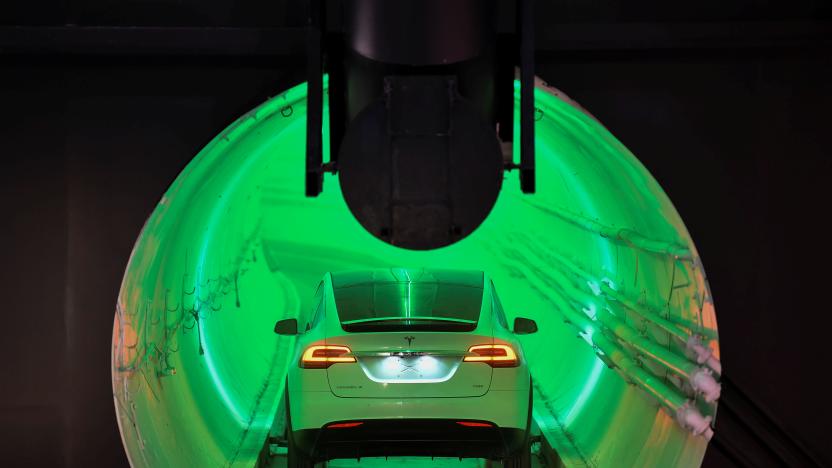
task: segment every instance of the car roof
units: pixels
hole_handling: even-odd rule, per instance
[[[333,288],[342,288],[360,285],[372,284],[410,282],[415,283],[440,283],[482,288],[484,281],[484,272],[475,270],[432,269],[426,268],[388,268],[356,271],[331,272]]]

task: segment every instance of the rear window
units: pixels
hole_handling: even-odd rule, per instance
[[[483,288],[465,285],[429,282],[385,282],[357,284],[333,289],[337,311],[343,330],[350,332],[375,331],[471,331],[475,329],[479,318],[483,294]]]

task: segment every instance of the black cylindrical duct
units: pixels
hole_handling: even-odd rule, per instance
[[[381,62],[404,65],[419,66],[452,64],[479,56],[493,33],[493,0],[352,0],[348,5],[346,18],[350,47],[363,56]]]

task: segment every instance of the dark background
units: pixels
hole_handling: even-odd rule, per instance
[[[0,465],[126,466],[114,415],[109,369],[112,318],[122,274],[138,231],[167,186],[205,143],[241,114],[303,78],[303,10],[301,2],[208,0],[173,1],[50,0],[39,2],[17,0],[3,3],[0,19],[0,205],[0,291],[5,298],[0,339]],[[588,0],[538,1],[538,74],[585,106],[642,160],[675,203],[701,253],[716,303],[726,383],[726,404],[715,425],[720,441],[709,448],[705,466],[775,465],[779,442],[822,464],[832,464],[828,427],[832,412],[826,387],[830,318],[828,296],[830,264],[829,193],[832,92],[832,3],[825,0],[707,0],[695,2]]]

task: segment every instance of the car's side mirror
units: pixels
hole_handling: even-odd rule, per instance
[[[285,335],[298,335],[298,324],[296,319],[292,318],[278,321],[275,326],[274,330],[276,334]]]
[[[537,325],[535,321],[527,318],[517,317],[514,322],[513,330],[515,334],[529,334],[534,333],[538,331]]]

